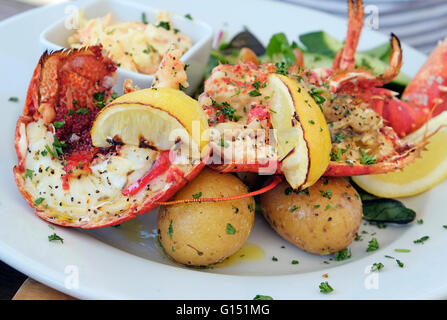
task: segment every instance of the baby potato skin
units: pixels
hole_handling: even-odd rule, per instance
[[[160,241],[166,253],[176,261],[185,265],[198,266],[205,266],[223,261],[241,248],[246,241],[252,229],[254,221],[255,202],[253,196],[233,201],[181,204],[161,207],[157,223],[158,232]],[[183,199],[191,199],[194,194],[197,198],[201,192],[201,198],[223,197],[243,194],[248,192],[247,188],[238,178],[231,174],[221,174],[206,167],[196,179],[191,182],[178,192],[172,200]]]
[[[337,252],[349,246],[358,232],[362,219],[362,203],[358,194],[351,184],[343,178],[322,178],[313,185],[303,192],[293,192],[287,182],[283,182],[275,188],[261,196],[261,205],[266,219],[275,231],[285,239],[296,246],[308,252],[324,255]]]

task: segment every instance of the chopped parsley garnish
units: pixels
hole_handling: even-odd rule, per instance
[[[198,192],[198,193],[192,195],[193,198],[196,199],[200,198],[202,196],[202,192]]]
[[[261,95],[261,93],[257,90],[253,90],[249,92],[249,96],[252,97],[262,96]]]
[[[345,164],[346,162],[350,167],[354,166],[354,164],[352,160],[345,160]]]
[[[419,219],[418,221],[417,219],[417,223],[421,225],[422,224],[424,223],[423,219]]]
[[[447,229],[447,225],[443,225],[443,228]]]
[[[141,20],[143,24],[147,25],[148,23],[146,15],[147,14],[143,12],[141,15]]]
[[[361,154],[362,156],[360,160],[360,163],[366,165],[371,165],[376,163],[376,158],[373,156],[367,155],[365,150],[364,149],[360,149]]]
[[[226,229],[226,233],[230,235],[232,235],[236,233],[236,229],[229,223],[227,223]]]
[[[333,208],[329,203],[325,208],[325,212],[326,211]]]
[[[8,101],[13,102],[18,102],[19,101],[18,97],[10,97],[8,100]]]
[[[262,83],[260,82],[262,81],[257,80],[255,76],[255,82],[252,84],[255,89],[258,90],[261,88],[265,88],[267,84],[266,82]],[[270,97],[266,98],[268,97],[265,98],[267,99]]]
[[[103,92],[97,92],[93,94],[93,99],[96,101],[94,102],[96,106],[102,109],[102,108],[106,106],[105,95],[105,91],[101,91]]]
[[[215,100],[212,98],[210,98],[212,103],[213,107],[219,108],[220,107],[230,107],[230,104],[229,103],[224,101],[225,102],[220,103]]]
[[[55,128],[60,128],[64,126],[66,122],[64,121],[55,121],[53,124]]]
[[[323,293],[327,294],[333,292],[334,289],[330,286],[328,282],[327,281],[325,282],[321,282],[319,286],[320,292]]]
[[[291,205],[293,206],[288,210],[291,212],[293,212],[297,210],[299,208],[295,205]]]
[[[46,156],[48,153],[48,151],[47,150],[43,150],[41,153],[42,156]]]
[[[278,260],[278,258],[274,256],[272,257],[272,261],[277,262]]]
[[[396,249],[393,251],[403,253],[407,253],[411,252],[411,250],[407,249]]]
[[[255,300],[272,300],[274,299],[270,296],[262,295],[257,295],[252,299]]]
[[[309,123],[313,125],[315,124],[315,121],[311,120],[309,120]]]
[[[404,263],[403,263],[399,260],[397,258],[396,263],[397,263],[399,267],[403,268],[404,267]]]
[[[56,154],[51,149],[48,144],[46,145],[45,146],[46,150],[52,157],[57,158]],[[43,155],[44,150],[42,153]]]
[[[424,244],[426,240],[427,241],[429,238],[429,236],[424,236],[419,239],[413,241],[415,244],[422,243],[420,244]]]
[[[347,149],[345,149],[337,148],[337,152],[335,154],[331,152],[330,157],[331,155],[331,160],[336,161],[338,161],[340,159],[340,155],[346,153],[347,151]]]
[[[160,27],[165,29],[169,31],[171,27],[170,28],[170,23],[166,21],[160,21],[158,25],[156,26],[159,27]]]
[[[340,133],[339,134],[335,134],[334,136],[335,142],[339,143],[343,142],[346,136],[344,135],[346,134]]]
[[[309,92],[309,93],[318,105],[324,104],[323,103],[327,100],[319,94],[325,91],[321,89],[312,88]]]
[[[230,121],[237,117],[234,114],[236,110],[232,107],[228,106],[225,106],[220,109],[219,110],[216,114],[216,116],[220,116],[222,114],[224,117],[224,119],[229,119]]]
[[[334,257],[336,261],[342,261],[351,258],[351,250],[348,248],[346,248],[338,252],[334,253]]]
[[[386,223],[382,222],[374,221],[370,221],[369,224],[372,225],[376,226],[380,229],[384,229],[388,227],[387,226]]]
[[[194,20],[193,19],[191,15],[191,13],[190,15],[189,13],[185,15],[185,19],[186,18],[190,20]]]
[[[119,95],[115,92],[114,92],[110,95],[110,99],[113,100],[115,100],[118,96]]]
[[[30,169],[26,169],[24,176],[24,178],[29,178],[31,181],[33,176],[34,171]]]
[[[77,114],[79,114],[84,115],[88,113],[89,112],[88,109],[84,108],[80,108],[74,112]]]
[[[297,260],[292,260],[291,263],[292,264],[294,265],[299,264],[299,261]]]
[[[185,91],[186,90],[186,86],[185,88],[181,83],[177,84],[179,85],[179,90],[181,91]]]
[[[371,268],[371,271],[374,272],[379,272],[382,268],[383,270],[384,266],[383,264],[379,262],[380,263],[374,263]]]
[[[63,153],[63,148],[66,147],[66,143],[63,141],[59,141],[57,137],[55,135],[54,137],[53,148],[53,152],[56,158],[57,157],[61,156],[64,152]]]
[[[230,84],[231,84],[237,87],[237,91],[236,92],[232,97],[238,96],[239,95],[241,91],[241,87],[236,83],[232,80],[231,79]]]
[[[148,54],[152,52],[156,52],[155,48],[153,46],[149,45],[148,45],[146,49],[143,50],[143,53]]]
[[[62,238],[55,233],[52,233],[54,234],[48,236],[48,240],[51,241],[60,241],[62,244],[64,240],[62,239],[64,238]]]
[[[224,147],[225,148],[226,148],[230,145],[222,138],[220,140],[220,146]]]
[[[34,204],[37,206],[42,203],[45,199],[41,197],[40,197],[34,201]]]
[[[66,143],[62,141],[59,141],[57,137],[55,136],[54,135],[53,150],[51,149],[49,145],[45,145],[45,148],[46,150],[52,157],[57,158],[63,154],[63,148],[66,147]],[[46,156],[46,152],[44,155],[44,151],[42,151],[42,155]]]
[[[331,150],[330,156],[332,161],[339,161],[341,153],[341,149],[339,148],[337,148],[337,152],[335,153],[334,154]]]
[[[173,224],[172,226],[173,220],[170,220],[168,230],[168,234],[170,239],[172,239],[173,229]]]
[[[288,67],[286,63],[284,62],[278,62],[280,63],[275,63],[276,71],[276,73],[288,76]]]
[[[325,190],[327,191],[321,190],[320,191],[321,195],[326,198],[331,199],[332,195],[332,191],[329,189]]]
[[[374,251],[378,249],[379,249],[379,244],[376,238],[372,238],[368,243],[368,247],[366,251],[369,252]]]

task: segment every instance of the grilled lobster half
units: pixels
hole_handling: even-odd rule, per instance
[[[23,114],[17,121],[15,141],[18,163],[14,168],[14,176],[20,192],[38,216],[52,223],[64,226],[87,228],[95,228],[115,225],[147,212],[157,206],[157,201],[163,201],[169,198],[192,178],[197,175],[204,166],[204,161],[194,161],[183,155],[182,138],[162,142],[148,141],[142,136],[137,144],[125,144],[117,134],[95,146],[92,142],[91,129],[96,116],[107,109],[106,105],[115,98],[112,88],[115,82],[116,64],[103,55],[101,46],[89,48],[43,54],[34,72],[28,91]],[[150,101],[167,101],[173,96],[188,100],[190,104],[198,103],[181,92],[170,88],[160,88],[140,93]],[[171,113],[135,99],[132,101],[141,108],[152,108],[153,114],[162,114],[161,122],[166,117],[178,124]],[[173,162],[175,158],[187,159],[180,164]],[[196,109],[202,112],[206,124],[206,117],[199,105]]]

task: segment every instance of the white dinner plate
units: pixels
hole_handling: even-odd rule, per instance
[[[67,2],[55,6],[39,8],[11,18],[0,23],[0,37],[2,44],[0,51],[0,98],[3,113],[0,128],[0,146],[4,156],[0,168],[3,173],[0,182],[0,259],[40,282],[78,298],[95,299],[119,298],[132,299],[251,299],[257,294],[268,295],[276,299],[395,299],[444,298],[447,294],[447,281],[445,275],[447,240],[445,198],[447,191],[447,180],[420,196],[404,199],[405,204],[415,210],[424,223],[401,226],[388,226],[385,230],[367,224],[360,227],[369,234],[361,234],[363,239],[352,244],[352,258],[341,262],[303,252],[280,238],[265,222],[261,216],[257,216],[255,226],[248,242],[257,246],[263,251],[261,258],[224,267],[209,269],[191,269],[173,263],[160,252],[154,240],[156,213],[152,212],[118,227],[87,231],[58,227],[52,230],[47,223],[37,217],[19,194],[13,179],[12,169],[16,162],[14,147],[14,125],[22,110],[29,80],[41,53],[39,49],[39,34],[46,27],[66,14]],[[346,21],[325,14],[295,6],[260,0],[194,1],[170,0],[161,1],[145,0],[140,2],[152,7],[162,6],[173,12],[191,15],[210,24],[216,31],[224,29],[231,35],[247,27],[265,43],[273,33],[283,31],[291,39],[296,39],[299,34],[316,30],[325,30],[342,40],[346,32]],[[404,45],[404,72],[412,77],[425,60],[424,55]],[[359,49],[367,49],[387,41],[389,37],[364,29]],[[379,250],[367,253],[368,242],[374,235],[381,245]],[[320,293],[318,285],[326,280],[335,290],[327,295]],[[371,264],[381,262],[386,266],[379,273],[369,274]],[[64,243],[48,242],[48,236],[55,232],[64,239]],[[426,235],[431,237],[425,244],[414,244],[412,241]],[[406,265],[401,269],[394,260],[388,259],[384,255],[394,256]],[[410,253],[395,253],[396,248],[411,249]],[[20,97],[18,103],[7,101],[10,96]],[[291,264],[291,260],[298,260],[300,264]],[[74,2],[78,7],[86,2]],[[279,261],[272,261],[274,255]]]

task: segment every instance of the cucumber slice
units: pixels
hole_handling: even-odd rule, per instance
[[[388,42],[374,48],[364,51],[361,52],[362,54],[376,58],[381,60],[382,61],[387,63],[389,59],[391,51],[391,46],[389,42]]]
[[[368,55],[364,53],[357,53],[355,57],[357,66],[361,66],[373,70],[374,74],[380,75],[383,74],[388,67],[388,61],[385,62],[375,57]],[[407,76],[401,72],[397,77],[393,79],[392,83],[395,85],[405,87],[409,83],[411,79]]]
[[[304,64],[307,70],[308,69],[325,68],[330,69],[332,66],[333,62],[333,58],[329,57],[328,55],[324,55],[319,53],[303,52]]]
[[[303,45],[304,44],[308,52],[324,54],[328,55],[333,58],[337,52],[343,47],[343,43],[339,41],[325,32],[321,31],[317,31],[315,32],[307,33],[299,36],[299,39]]]

